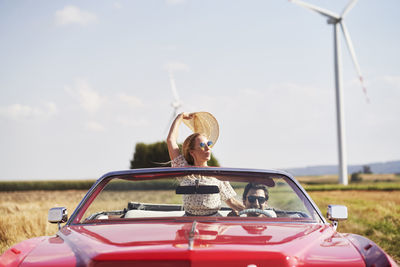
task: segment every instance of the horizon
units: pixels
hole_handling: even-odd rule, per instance
[[[119,170],[111,170],[104,173],[100,177],[95,177],[89,178],[91,177],[60,178],[54,177],[49,179],[47,178],[39,178],[23,179],[25,178],[17,179],[0,179],[0,182],[12,182],[19,181],[23,182],[38,181],[72,181],[97,180],[106,174],[115,171],[120,171],[124,169]],[[331,165],[316,165],[299,167],[279,168],[272,168],[269,170],[277,170],[289,172],[291,174],[296,177],[309,176],[334,175],[338,176],[339,175],[336,173],[316,174],[312,174],[298,175],[290,172],[293,171],[299,171],[310,168],[338,168],[338,165],[333,164]],[[348,176],[350,177],[352,173],[350,171],[351,168],[381,164],[395,163],[400,162],[400,160],[393,160],[395,161],[378,162],[374,162],[363,164],[348,164],[348,172],[349,170]],[[386,173],[374,172],[371,174],[397,174],[395,173]],[[224,168],[223,166],[220,167]],[[228,168],[230,167],[225,167]],[[128,170],[130,169],[125,169]]]

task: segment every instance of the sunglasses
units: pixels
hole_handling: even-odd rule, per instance
[[[260,196],[248,196],[247,198],[250,203],[254,203],[257,199],[258,201],[258,203],[261,204],[265,203],[267,199],[267,198]]]
[[[200,143],[200,147],[201,149],[205,149],[206,144],[208,147],[212,147],[213,146],[213,142],[212,141],[208,141],[207,143],[202,142]]]

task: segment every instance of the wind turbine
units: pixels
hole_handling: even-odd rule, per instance
[[[340,15],[322,8],[309,4],[299,0],[288,0],[290,1],[304,7],[312,10],[327,18],[327,23],[333,25],[334,39],[334,55],[335,77],[336,100],[337,122],[338,149],[339,163],[339,180],[341,184],[348,185],[348,180],[346,150],[345,130],[342,87],[340,44],[340,32],[339,25],[340,25],[356,70],[363,88],[364,94],[369,102],[366,90],[363,84],[363,80],[358,62],[357,61],[350,36],[344,22],[344,18],[354,5],[356,4],[357,0],[351,0]]]
[[[171,88],[173,95],[174,99],[171,103],[172,108],[173,106],[173,111],[168,127],[169,127],[172,122],[177,115],[178,115],[178,111],[181,106],[182,106],[182,102],[180,100],[177,90],[174,77],[173,76],[172,70],[169,70],[169,76]]]

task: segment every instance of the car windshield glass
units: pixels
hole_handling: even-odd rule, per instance
[[[248,218],[263,218],[269,220],[281,220],[313,221],[320,220],[317,213],[307,198],[289,178],[282,176],[252,179],[245,179],[241,177],[232,178],[219,175],[218,178],[194,174],[181,176],[167,177],[159,179],[147,178],[126,178],[128,177],[110,179],[97,196],[88,197],[88,205],[84,205],[80,212],[84,214],[80,217],[79,223],[86,223],[115,220],[139,219],[156,217],[209,216],[221,218],[227,217]],[[228,198],[233,198],[244,207],[244,210],[234,212],[229,205]]]

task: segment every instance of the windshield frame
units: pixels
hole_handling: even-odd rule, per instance
[[[312,208],[308,211],[314,213],[318,222],[319,219],[322,223],[326,223],[326,220],[317,206],[304,189],[293,176],[286,172],[274,170],[266,170],[248,169],[230,168],[210,167],[202,168],[192,167],[190,168],[157,168],[137,169],[121,171],[111,172],[104,175],[96,181],[83,198],[74,211],[66,224],[66,226],[78,224],[82,224],[81,220],[88,208],[98,195],[106,186],[110,181],[117,178],[124,180],[135,180],[140,181],[156,179],[166,179],[194,174],[199,175],[212,176],[222,180],[228,180],[226,177],[230,177],[228,181],[238,181],[242,182],[247,181],[259,181],[266,182],[270,178],[277,177],[287,179],[289,186],[293,186],[293,191],[298,191],[300,200],[303,202],[307,209]]]

